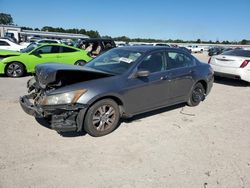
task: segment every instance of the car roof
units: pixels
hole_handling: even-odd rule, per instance
[[[113,39],[107,38],[85,38],[80,40],[84,41],[113,41]]]
[[[177,48],[173,48],[166,46],[151,46],[144,45],[140,46],[128,46],[120,47],[120,49],[132,50],[145,53],[146,52],[154,51],[155,50],[160,50],[171,49],[175,49]]]
[[[67,45],[59,43],[39,43],[39,46],[45,46],[49,45],[58,46],[68,47],[77,49],[79,49],[72,46]]]

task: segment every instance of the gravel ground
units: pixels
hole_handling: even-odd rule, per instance
[[[32,117],[25,114],[18,104],[18,97],[26,93],[26,82],[29,77],[15,79],[0,77],[0,122],[1,127],[0,136],[0,188],[39,187],[68,187],[102,187],[106,188],[129,187],[165,187],[178,188],[182,187],[193,188],[213,188],[220,187],[237,188],[250,187],[250,103],[250,87],[244,82],[225,79],[217,80],[210,94],[205,101],[197,107],[192,108],[185,106],[176,106],[141,115],[122,123],[116,131],[104,137],[94,138],[88,135],[67,134],[62,135],[41,125]],[[208,56],[200,54],[194,54],[201,60],[207,62]]]

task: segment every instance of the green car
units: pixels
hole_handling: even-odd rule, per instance
[[[10,77],[20,77],[27,73],[34,73],[36,65],[43,63],[54,62],[59,63],[79,65],[83,65],[84,64],[92,59],[87,53],[86,51],[73,47],[61,44],[32,44],[19,52],[4,50],[0,50],[0,74],[5,74]]]

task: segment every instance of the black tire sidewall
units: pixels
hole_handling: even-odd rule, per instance
[[[116,129],[118,125],[120,118],[119,107],[118,105],[114,100],[110,99],[103,99],[93,104],[88,110],[84,120],[84,131],[85,131],[90,135],[94,137],[98,137],[106,135],[110,133]],[[113,126],[108,129],[104,131],[99,131],[95,129],[92,122],[92,118],[97,109],[103,105],[109,105],[113,107],[115,111],[115,117],[116,115],[115,121],[113,125]]]
[[[17,78],[18,77],[22,77],[24,75],[25,71],[24,65],[18,62],[14,62],[10,63],[6,65],[5,74],[9,77]],[[13,64],[18,64],[20,67],[22,71],[20,75],[16,76],[13,76],[7,73],[9,72],[7,70],[10,65],[12,65]]]
[[[188,106],[195,106],[199,105],[201,101],[199,101],[195,102],[193,99],[193,91],[198,88],[202,89],[203,95],[205,92],[205,90],[203,86],[200,82],[199,82],[195,84],[191,92],[188,102],[187,101]]]

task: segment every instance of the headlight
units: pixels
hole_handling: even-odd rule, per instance
[[[78,90],[70,92],[59,94],[52,95],[45,97],[45,98],[42,102],[41,104],[44,105],[52,105],[67,104],[71,104],[76,103],[79,98],[85,93],[88,91],[85,89],[81,89],[83,90]]]

